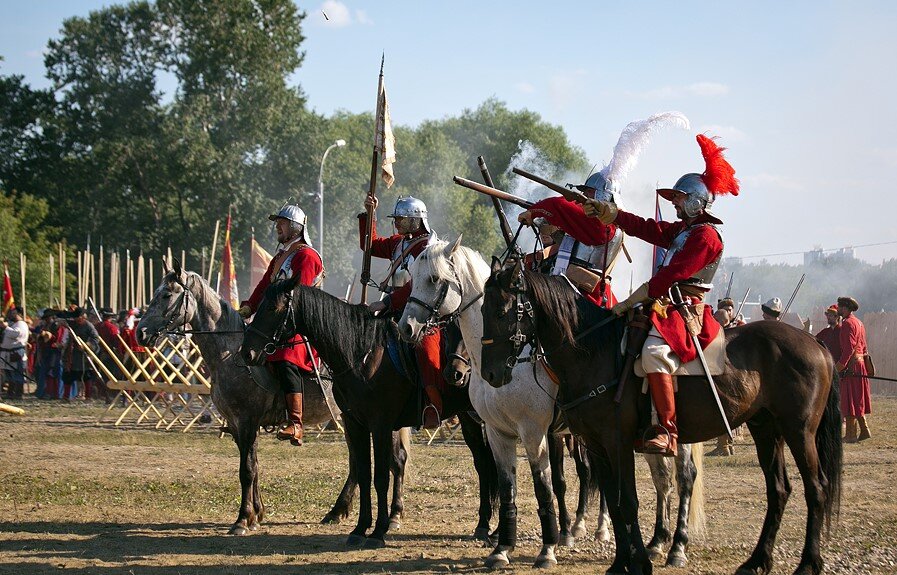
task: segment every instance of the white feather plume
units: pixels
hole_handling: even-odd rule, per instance
[[[601,174],[618,188],[636,164],[641,151],[650,139],[651,133],[656,129],[667,126],[678,127],[686,130],[690,129],[690,123],[686,116],[680,112],[672,111],[655,114],[644,120],[633,121],[625,127],[614,149],[611,161],[601,170]]]

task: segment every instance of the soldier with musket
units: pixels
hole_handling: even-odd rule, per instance
[[[426,247],[438,240],[428,221],[426,204],[419,199],[407,195],[398,199],[389,218],[393,219],[396,234],[384,237],[377,237],[375,221],[371,222],[371,237],[370,246],[371,256],[391,260],[387,278],[378,287],[384,294],[383,299],[370,303],[369,308],[373,313],[390,313],[400,317],[411,293],[410,275],[408,268]],[[446,387],[442,377],[441,344],[441,332],[437,329],[425,335],[415,349],[420,378],[428,400],[422,413],[424,427],[434,429],[439,427],[443,411],[441,391]],[[364,245],[367,227],[367,211],[358,214],[361,249],[365,249]],[[377,197],[368,195],[364,205],[373,214],[379,202]]]
[[[704,350],[719,332],[722,326],[713,318],[711,306],[703,304],[704,295],[712,288],[712,280],[723,253],[723,239],[717,227],[723,222],[709,211],[717,195],[738,194],[739,187],[735,172],[713,140],[698,134],[697,139],[706,164],[704,174],[690,173],[682,176],[673,187],[656,190],[663,197],[674,204],[679,221],[673,222],[654,221],[618,209],[614,203],[592,199],[584,205],[585,214],[598,218],[605,225],[615,224],[626,233],[668,250],[663,262],[651,279],[612,309],[619,316],[640,303],[650,304],[652,310],[651,319],[652,326],[642,349],[641,360],[648,379],[648,385],[658,416],[657,436],[644,442],[644,452],[675,456],[678,433],[672,375],[682,363],[694,360],[698,356],[695,340]],[[690,318],[687,326],[685,316]]]
[[[249,299],[241,303],[239,314],[245,318],[253,315],[264,298],[265,291],[272,282],[281,279],[288,279],[298,276],[300,285],[320,287],[323,281],[324,269],[321,256],[312,246],[307,230],[307,216],[299,206],[287,204],[268,218],[274,223],[278,241],[282,246],[272,259],[267,269]],[[289,440],[292,445],[301,446],[303,437],[302,415],[303,411],[303,391],[305,382],[313,380],[316,365],[318,360],[316,351],[310,346],[302,335],[297,334],[282,348],[278,349],[266,359],[284,393],[289,423],[285,428],[278,431],[276,437],[282,441]]]

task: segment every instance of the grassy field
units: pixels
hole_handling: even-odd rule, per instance
[[[463,444],[413,445],[407,478],[405,516],[401,530],[389,533],[385,550],[346,550],[343,543],[352,525],[319,525],[342,485],[347,468],[345,446],[333,436],[307,442],[303,448],[288,447],[265,434],[260,440],[261,483],[268,514],[259,532],[239,539],[225,535],[239,504],[236,449],[232,441],[210,434],[117,429],[94,424],[104,407],[24,401],[25,417],[0,415],[0,574],[68,573],[142,575],[328,573],[435,573],[484,571],[481,564],[489,550],[469,538],[476,523],[477,487],[470,457]],[[871,441],[845,446],[844,493],[840,519],[824,550],[828,573],[897,573],[897,456],[894,450],[897,434],[891,422],[897,420],[897,400],[875,398]],[[704,459],[708,536],[690,543],[688,568],[657,570],[664,573],[730,573],[747,557],[756,541],[765,508],[764,486],[749,436],[737,443],[735,457]],[[775,573],[792,573],[803,542],[805,506],[796,467],[788,465],[794,487],[777,546]],[[520,542],[512,557],[512,571],[527,572],[539,549],[540,536],[528,466],[521,461],[519,484]],[[558,549],[559,573],[604,573],[614,549],[589,537],[572,549]],[[654,499],[645,462],[638,465],[642,530],[647,540],[653,525]],[[568,503],[575,506],[575,478],[569,478]]]

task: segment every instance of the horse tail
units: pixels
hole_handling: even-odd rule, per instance
[[[841,436],[842,417],[840,412],[839,379],[837,371],[832,367],[831,386],[825,408],[815,436],[816,447],[819,461],[819,480],[822,485],[825,498],[823,509],[827,533],[831,533],[831,524],[833,517],[837,519],[840,509],[840,501],[842,485],[842,476],[843,450]]]
[[[689,535],[693,536],[697,539],[703,539],[706,534],[705,491],[703,478],[704,472],[703,463],[704,451],[704,447],[703,443],[699,442],[691,446],[692,458],[696,472],[689,509],[688,522]]]

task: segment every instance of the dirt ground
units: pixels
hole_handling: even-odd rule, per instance
[[[285,446],[266,434],[260,440],[261,483],[268,514],[261,530],[241,539],[225,535],[240,502],[235,444],[214,434],[121,429],[93,424],[103,407],[24,401],[24,417],[0,415],[0,574],[76,573],[140,575],[330,573],[433,573],[486,571],[481,565],[489,550],[470,538],[476,521],[477,489],[470,457],[462,443],[413,446],[407,480],[405,517],[400,531],[388,533],[386,549],[345,551],[344,540],[352,525],[319,525],[346,476],[346,448],[333,436],[308,441],[302,449]],[[896,399],[874,399],[873,440],[845,447],[844,492],[840,521],[823,549],[828,573],[897,573],[897,460]],[[737,443],[735,457],[704,459],[708,536],[689,545],[689,565],[683,569],[656,568],[660,573],[731,573],[748,555],[756,542],[765,508],[763,481],[749,436]],[[789,465],[794,491],[778,539],[775,573],[792,573],[803,542],[805,506],[796,467]],[[520,542],[512,557],[512,571],[527,572],[539,549],[539,532],[528,466],[521,461],[519,483]],[[589,537],[572,549],[558,549],[558,573],[604,573],[614,549]],[[654,498],[645,462],[638,468],[643,532],[647,541],[653,524]],[[569,505],[574,506],[575,477],[568,493]]]

